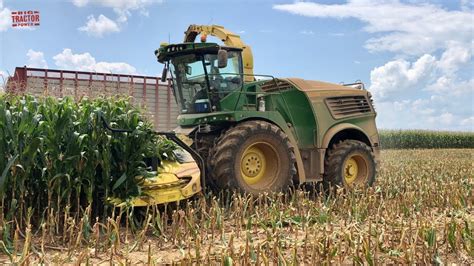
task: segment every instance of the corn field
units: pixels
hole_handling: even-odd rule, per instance
[[[474,148],[474,132],[449,132],[439,131],[417,130],[380,130],[380,141],[383,149],[431,149],[454,148]]]
[[[3,248],[8,254],[13,248],[12,236],[15,230],[23,230],[30,225],[53,224],[55,233],[65,230],[67,219],[71,214],[77,222],[85,211],[104,220],[111,212],[104,203],[108,197],[126,199],[140,194],[140,183],[151,174],[144,163],[144,158],[169,154],[175,147],[171,142],[159,138],[153,134],[151,124],[142,120],[139,111],[131,107],[125,99],[111,99],[83,100],[76,104],[70,97],[59,100],[52,98],[37,99],[30,96],[25,97],[2,95],[0,99],[0,175],[0,194],[2,198]],[[102,115],[116,127],[134,129],[131,133],[112,134],[102,126]]]
[[[448,149],[384,150],[375,185],[367,190],[341,191],[331,196],[321,195],[317,187],[296,188],[287,194],[265,194],[258,197],[223,191],[218,194],[207,193],[185,202],[137,209],[126,205],[115,208],[105,203],[108,197],[128,198],[139,195],[142,180],[153,173],[144,164],[145,159],[154,156],[171,158],[176,145],[151,133],[151,124],[142,120],[139,111],[131,107],[125,99],[84,99],[77,103],[68,98],[62,99],[0,96],[0,155],[0,178],[2,201],[0,207],[0,263],[29,264],[72,264],[231,265],[410,264],[474,264],[474,149]],[[133,133],[111,133],[102,126],[99,116],[104,116],[114,127],[134,129]]]

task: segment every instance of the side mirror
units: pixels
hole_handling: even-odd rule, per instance
[[[165,65],[162,72],[161,78],[161,82],[166,82],[167,75],[168,71],[168,67]]]
[[[227,66],[228,56],[227,51],[222,49],[221,48],[218,52],[218,68],[225,68]]]

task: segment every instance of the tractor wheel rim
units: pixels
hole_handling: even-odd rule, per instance
[[[357,154],[353,154],[346,160],[344,166],[343,171],[344,179],[346,184],[350,186],[355,184],[359,184],[364,183],[368,176],[368,168],[367,163],[363,156]]]
[[[247,185],[254,187],[258,187],[262,186],[275,177],[278,166],[278,156],[274,148],[269,144],[265,142],[259,142],[252,144],[243,151],[241,158],[241,174],[244,181]]]

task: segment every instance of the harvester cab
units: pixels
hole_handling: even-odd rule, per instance
[[[293,184],[322,182],[326,188],[338,186],[350,189],[356,186],[369,186],[374,182],[379,151],[379,140],[375,120],[376,113],[370,95],[361,83],[343,85],[295,78],[277,79],[269,75],[253,75],[253,57],[249,46],[243,44],[239,36],[215,25],[209,26],[191,25],[185,33],[185,42],[176,44],[163,44],[155,53],[159,62],[165,64],[165,74],[169,72],[173,83],[173,90],[179,110],[177,134],[185,135],[192,143],[191,148],[203,158],[207,174],[205,179],[208,184],[218,190],[229,189],[255,194],[263,192],[286,190]],[[207,35],[217,36],[225,45],[206,42]],[[193,42],[201,33],[201,43]]]
[[[238,48],[220,46],[214,43],[183,43],[185,44],[169,45],[161,47],[157,52],[158,59],[167,65],[172,76],[174,84],[174,94],[181,114],[185,114],[208,113],[212,111],[218,111],[222,110],[220,102],[224,98],[231,92],[238,90],[242,87],[243,81],[242,50]]]

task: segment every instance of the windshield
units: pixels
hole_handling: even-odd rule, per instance
[[[195,113],[194,108],[194,103],[199,99],[204,100],[208,99],[207,92],[207,83],[202,60],[199,56],[192,54],[177,57],[173,59],[170,65],[170,69],[173,77],[174,93],[181,113]]]
[[[240,52],[229,51],[227,66],[224,68],[218,68],[217,54],[210,54],[198,55],[194,54],[178,56],[171,60],[170,68],[173,78],[174,91],[181,113],[197,113],[214,111],[219,109],[219,101],[232,91],[240,89],[242,82],[242,76],[240,75],[242,67],[240,56]]]

